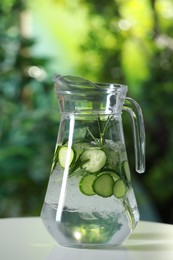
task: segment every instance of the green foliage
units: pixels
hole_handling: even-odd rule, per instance
[[[0,51],[0,66],[1,70],[0,75],[0,165],[0,197],[1,201],[0,214],[1,217],[34,214],[38,214],[38,209],[41,205],[40,200],[44,196],[46,183],[50,169],[51,161],[58,125],[56,112],[56,108],[52,94],[52,88],[46,80],[41,81],[28,74],[31,69],[36,69],[41,71],[41,68],[46,68],[48,61],[46,58],[39,58],[31,56],[31,49],[35,40],[22,37],[20,30],[19,23],[20,13],[23,8],[22,1],[14,1],[12,2],[4,1],[0,10],[1,16]]]
[[[90,4],[90,17],[89,22],[91,25],[87,41],[81,46],[85,62],[88,59],[92,60],[91,56],[93,55],[93,60],[98,62],[88,64],[82,63],[82,73],[90,75],[98,81],[118,82],[127,84],[129,87],[129,95],[138,100],[142,107],[145,119],[147,143],[147,165],[146,174],[138,177],[138,181],[142,182],[148,194],[154,202],[163,222],[172,222],[173,212],[171,207],[173,195],[171,180],[173,176],[171,163],[172,159],[173,143],[172,135],[173,123],[173,113],[172,107],[173,93],[172,76],[173,58],[172,37],[173,25],[171,21],[171,9],[173,13],[173,6],[171,1],[133,1],[105,1],[99,6],[100,2],[96,3],[92,1],[82,1]],[[131,140],[131,132],[127,123],[125,122],[126,141],[129,152],[130,162],[134,161],[133,143]],[[143,20],[141,16],[145,16]],[[109,46],[109,39],[111,43]]]
[[[147,188],[154,199],[162,217],[165,222],[172,222],[173,212],[171,206],[173,196],[172,181],[173,174],[172,169],[173,143],[172,133],[173,125],[173,112],[172,108],[173,92],[172,78],[173,54],[173,49],[169,46],[165,46],[161,48],[156,47],[153,51],[153,56],[149,68],[151,73],[147,80],[142,84],[143,90],[142,95],[142,99],[144,110],[146,117],[146,132],[148,136],[147,144],[148,148],[147,156],[148,172],[148,176],[144,180]],[[155,37],[162,37],[160,34]]]

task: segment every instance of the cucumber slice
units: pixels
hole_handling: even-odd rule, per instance
[[[92,186],[94,181],[96,178],[96,176],[94,174],[90,173],[88,174],[85,175],[85,177],[84,175],[80,181],[79,188],[80,186],[80,191],[84,194],[89,196],[94,195],[95,195],[95,193]]]
[[[99,174],[107,174],[111,175],[114,181],[114,182],[118,180],[119,179],[120,179],[119,175],[113,171],[108,169],[106,169]]]
[[[81,143],[83,142],[79,142],[77,143],[73,143],[73,147],[76,153],[76,161],[78,159],[81,154],[82,154],[84,150],[89,149],[92,147],[91,144],[85,142]]]
[[[113,189],[114,181],[112,176],[106,173],[102,173],[104,174],[100,174],[95,180],[93,184],[93,189],[97,195],[99,195],[103,197],[109,197],[113,195]]]
[[[119,179],[114,183],[113,192],[113,193],[116,198],[120,198],[124,197],[124,196],[126,193],[126,186],[124,182],[120,179]]]
[[[87,149],[82,153],[80,158],[82,162],[83,161],[88,160],[87,162],[82,165],[82,169],[83,168],[89,172],[93,173],[97,172],[103,168],[106,163],[107,157],[104,151],[100,149]]]
[[[123,164],[124,169],[125,173],[126,176],[128,181],[131,181],[131,177],[130,170],[129,166],[128,161],[124,161]]]
[[[67,156],[68,147],[67,146],[63,146],[59,148],[58,159],[60,165],[64,168],[65,168]],[[70,166],[75,159],[75,153],[73,149],[71,148],[70,147],[70,151],[69,166]]]

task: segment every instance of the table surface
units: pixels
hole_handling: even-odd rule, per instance
[[[33,217],[29,218],[14,218],[0,219],[0,259],[3,260],[46,260],[89,260],[101,259],[112,260],[148,260],[152,259],[161,260],[173,260],[173,225],[159,223],[140,221],[137,226],[134,232],[123,246],[108,250],[96,249],[77,249],[62,247],[55,242],[47,232],[39,217]]]

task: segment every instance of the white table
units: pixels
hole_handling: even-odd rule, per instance
[[[173,260],[173,225],[161,224],[162,223],[145,222],[141,221],[127,242],[121,247],[109,250],[83,249],[73,249],[60,246],[55,242],[47,232],[40,219],[36,217],[31,218],[10,218],[0,220],[0,260],[58,260],[125,260]]]

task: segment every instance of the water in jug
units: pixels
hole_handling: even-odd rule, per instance
[[[145,135],[142,111],[140,107],[136,101],[126,96],[128,88],[124,85],[111,83],[93,83],[80,77],[56,75],[54,80],[55,84],[55,89],[58,99],[61,117],[49,181],[45,198],[41,213],[42,220],[48,231],[55,240],[60,244],[65,246],[83,248],[104,248],[113,247],[121,244],[130,236],[139,220],[139,213],[131,180],[131,176],[124,138],[122,119],[121,115],[123,110],[129,112],[132,119],[132,125],[134,137],[135,163],[136,171],[140,173],[144,172],[145,168]]]

